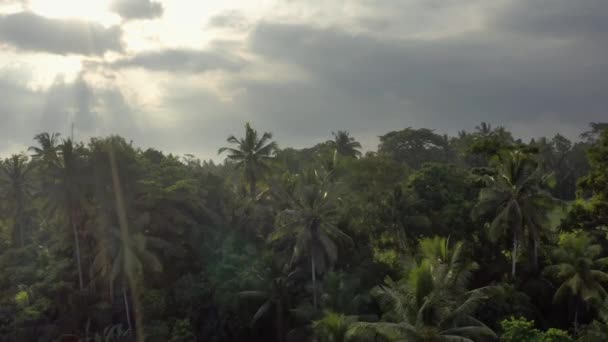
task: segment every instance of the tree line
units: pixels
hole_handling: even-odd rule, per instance
[[[230,136],[218,153],[225,159],[221,164],[139,147],[119,136],[99,137],[82,143],[55,133],[36,134],[32,148],[0,161],[0,341],[321,341],[608,341],[608,123],[595,123],[574,142],[561,135],[521,141],[504,128],[485,123],[451,137],[428,129],[407,128],[382,135],[377,150],[363,153],[361,144],[346,131],[333,132],[328,141],[304,149],[281,148],[269,132],[258,132],[247,122],[243,136]]]

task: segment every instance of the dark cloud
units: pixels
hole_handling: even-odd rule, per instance
[[[401,119],[404,127],[413,122],[425,122],[426,126],[446,129],[453,133],[466,124],[470,127],[481,120],[511,124],[516,124],[542,117],[551,122],[568,123],[576,130],[603,116],[608,102],[608,81],[604,76],[608,70],[608,63],[604,58],[606,51],[600,52],[586,40],[546,41],[513,35],[495,31],[474,32],[433,39],[409,39],[385,38],[362,34],[352,34],[337,28],[318,28],[313,26],[263,22],[258,25],[249,38],[250,49],[266,60],[292,64],[308,72],[317,86],[339,89],[347,95],[342,101],[376,103],[376,111],[365,115],[374,115],[377,121]],[[324,109],[346,122],[354,119],[363,122],[364,117],[353,117],[353,113],[337,111],[341,104],[329,104]],[[401,113],[394,113],[397,105],[403,106]],[[285,99],[291,103],[292,98],[277,96],[277,100]]]
[[[137,68],[168,73],[157,86],[160,96],[141,108],[127,102],[120,89],[101,87],[81,79],[71,82],[57,81],[47,90],[37,90],[23,85],[22,76],[0,77],[0,92],[9,99],[0,104],[0,117],[7,125],[0,132],[10,138],[20,133],[27,142],[40,126],[67,127],[73,119],[83,131],[121,133],[131,138],[140,146],[152,145],[171,152],[197,154],[205,158],[214,157],[228,134],[241,134],[243,122],[249,121],[259,130],[272,131],[282,146],[309,146],[330,137],[331,131],[347,128],[368,148],[376,148],[378,135],[407,126],[435,128],[442,133],[456,134],[458,130],[471,128],[483,121],[513,129],[514,134],[525,138],[562,133],[574,139],[592,121],[605,121],[608,104],[608,52],[604,1],[586,0],[577,1],[555,0],[489,2],[485,0],[412,0],[398,2],[387,0],[354,0],[358,5],[341,12],[351,16],[334,22],[296,15],[254,22],[235,11],[223,12],[209,20],[208,27],[249,32],[244,41],[216,43],[205,49],[174,49],[150,51],[122,57],[108,67],[95,63],[88,72],[127,82],[129,74],[118,75],[121,68]],[[223,70],[207,82],[205,72]],[[37,127],[32,132],[22,133],[23,128]],[[152,118],[167,119],[160,125]],[[149,80],[156,81],[158,75],[151,74]],[[301,0],[298,6],[312,6]],[[38,113],[32,116],[18,113]]]
[[[129,58],[120,59],[110,65],[115,68],[142,68],[153,71],[158,71],[182,73],[200,73],[217,70],[238,70],[243,67],[245,63],[242,59],[219,50],[173,49],[153,51],[141,53]]]
[[[115,0],[110,4],[110,9],[124,18],[129,20],[138,19],[151,19],[160,17],[163,13],[163,7],[161,3],[149,0]]]
[[[579,0],[575,1],[565,0],[537,0],[533,1],[523,0],[513,0],[497,11],[494,22],[500,30],[505,30],[526,35],[545,36],[556,38],[568,39],[573,38],[592,39],[605,46],[608,41],[608,19],[608,1],[602,0]]]
[[[49,19],[30,12],[22,12],[8,15],[0,15],[0,40],[22,50],[30,51],[45,52],[64,55],[70,54],[93,55],[101,55],[108,51],[122,51],[121,37],[122,33],[119,27],[106,28],[99,24],[73,19]]]

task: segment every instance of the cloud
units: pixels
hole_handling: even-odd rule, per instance
[[[0,70],[0,91],[3,95],[3,101],[0,101],[0,119],[3,123],[0,127],[0,134],[3,138],[0,144],[0,151],[16,152],[10,146],[17,145],[27,145],[31,143],[34,135],[44,131],[53,132],[68,133],[72,124],[74,124],[76,137],[86,141],[90,136],[106,135],[115,133],[124,135],[134,139],[142,139],[135,110],[128,104],[121,91],[115,87],[97,86],[86,80],[83,74],[72,81],[67,81],[59,77],[47,88],[43,89],[30,87],[27,70],[18,68],[5,68]]]
[[[84,136],[88,134],[121,133],[141,146],[151,145],[170,152],[193,153],[205,158],[214,156],[229,134],[241,134],[243,122],[249,121],[260,131],[272,131],[281,145],[303,147],[328,139],[332,130],[347,129],[368,148],[376,148],[378,135],[408,126],[433,128],[442,133],[456,134],[461,129],[471,129],[481,121],[504,125],[524,138],[561,133],[574,139],[592,121],[604,121],[608,104],[608,52],[605,17],[607,4],[604,0],[582,0],[574,5],[568,0],[505,0],[489,2],[485,0],[355,0],[347,3],[289,0],[296,7],[261,13],[226,11],[212,17],[205,28],[210,40],[235,39],[225,44],[215,43],[204,49],[158,47],[147,51],[131,51],[105,66],[93,61],[87,72],[116,85],[101,85],[84,76],[69,82],[58,79],[48,90],[28,87],[26,75],[0,73],[0,91],[7,100],[0,103],[0,135],[8,141],[0,150],[31,139],[37,131],[55,129],[65,131],[72,120]],[[263,15],[261,22],[250,19]]]
[[[187,49],[183,48],[181,49],[171,49],[143,52],[132,57],[124,58],[112,63],[111,66],[115,68],[141,68],[153,71],[158,71],[180,73],[201,73],[218,70],[226,70],[235,71],[240,69],[245,66],[245,61],[237,57],[219,50],[207,50]]]
[[[149,0],[115,0],[110,4],[110,9],[124,18],[129,20],[140,19],[151,19],[161,17],[164,10],[161,3]]]
[[[494,22],[499,29],[506,30],[519,34],[538,37],[543,36],[560,39],[583,38],[595,39],[599,43],[605,46],[607,41],[605,37],[608,33],[608,2],[603,0],[580,0],[576,1],[560,0],[538,0],[534,1],[518,0],[512,0],[497,11]]]
[[[498,31],[472,32],[436,39],[398,38],[386,38],[364,34],[356,34],[334,27],[320,28],[313,25],[260,22],[249,37],[250,49],[263,59],[290,64],[307,72],[316,85],[339,90],[347,95],[340,101],[374,103],[376,110],[366,115],[374,115],[378,122],[400,118],[404,127],[419,122],[455,133],[464,124],[470,127],[482,120],[516,125],[539,117],[549,122],[569,123],[573,131],[584,127],[588,122],[602,117],[608,104],[608,81],[603,77],[608,71],[608,63],[604,60],[605,52],[594,51],[593,42],[573,39],[566,42],[544,41]],[[346,122],[352,122],[352,114],[338,110],[341,104],[327,104],[324,110]],[[294,98],[277,96],[277,100],[292,101]],[[544,127],[543,133],[552,128],[550,124]],[[394,112],[397,106],[402,106],[401,112]],[[317,103],[316,99],[309,99],[308,103]],[[566,132],[575,137],[575,132]]]
[[[211,17],[208,22],[208,27],[213,28],[228,29],[239,30],[243,30],[249,28],[251,24],[247,18],[242,12],[235,10],[229,10],[220,13]]]
[[[0,40],[21,50],[43,52],[64,55],[72,54],[89,55],[102,55],[108,51],[122,51],[122,45],[121,40],[122,32],[120,28],[116,26],[106,28],[99,24],[75,19],[49,19],[30,12],[20,12],[15,14],[0,15]]]

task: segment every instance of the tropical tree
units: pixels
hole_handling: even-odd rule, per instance
[[[28,157],[22,154],[16,154],[4,160],[0,165],[0,184],[1,198],[5,201],[10,216],[13,222],[13,241],[19,241],[19,246],[23,247],[25,242],[25,233],[27,216],[26,209],[28,200],[32,198],[34,190],[30,175],[33,168],[31,163],[28,163]]]
[[[475,310],[491,293],[492,288],[482,288],[469,291],[466,288],[471,272],[477,268],[477,264],[467,259],[463,254],[463,245],[460,241],[451,248],[447,239],[441,238],[434,238],[421,241],[420,248],[421,261],[412,266],[406,277],[397,282],[387,278],[384,285],[374,288],[371,293],[377,298],[384,313],[382,322],[362,322],[353,324],[349,331],[348,336],[367,336],[371,333],[383,336],[391,341],[476,341],[495,336],[492,330],[472,316]]]
[[[71,139],[66,139],[57,148],[58,160],[48,163],[48,174],[51,180],[43,185],[46,200],[45,207],[47,214],[52,217],[57,216],[66,223],[71,231],[74,241],[75,255],[78,273],[79,284],[79,288],[82,292],[84,286],[79,232],[84,220],[85,192],[87,181],[86,177],[85,162],[82,150],[77,146],[75,146]],[[46,153],[43,158],[51,158]]]
[[[272,141],[272,133],[264,132],[260,138],[258,132],[251,127],[248,122],[245,126],[245,138],[238,139],[231,134],[226,141],[236,146],[235,148],[229,147],[223,147],[219,149],[218,153],[228,152],[227,160],[234,162],[236,167],[242,170],[245,178],[248,182],[250,187],[250,195],[254,198],[257,194],[256,184],[269,169],[267,163],[274,155],[277,148],[276,142]]]
[[[354,158],[362,156],[360,150],[362,145],[352,137],[348,131],[338,131],[336,132],[332,132],[334,139],[327,142],[335,149],[335,155],[339,155],[345,157],[352,157]]]
[[[602,247],[598,244],[594,244],[589,235],[581,232],[574,232],[561,234],[558,246],[554,251],[553,256],[555,263],[546,267],[543,272],[548,276],[560,282],[559,286],[554,295],[554,302],[560,302],[570,296],[574,301],[574,322],[575,330],[578,330],[578,315],[583,303],[594,305],[599,305],[608,295],[603,285],[608,284],[608,274],[601,269],[608,265],[608,258],[600,258]]]
[[[317,291],[316,276],[325,272],[337,259],[337,247],[334,241],[335,239],[352,242],[351,238],[343,232],[335,225],[338,213],[337,200],[337,195],[327,175],[321,176],[313,170],[299,176],[292,193],[284,192],[289,208],[281,212],[278,217],[280,229],[271,237],[272,241],[295,237],[291,265],[295,264],[306,252],[310,258],[313,301],[313,307],[317,309]]]
[[[334,312],[328,310],[321,319],[317,320],[312,323],[312,327],[315,338],[314,341],[323,342],[345,342],[349,328],[357,321],[357,317]]]
[[[44,132],[36,135],[33,139],[38,142],[39,146],[32,146],[28,148],[28,150],[34,152],[33,158],[43,160],[47,162],[51,162],[55,160],[57,156],[57,151],[59,143],[60,133],[55,133],[49,134],[48,132]]]
[[[274,318],[274,326],[276,330],[276,338],[278,342],[282,342],[286,340],[286,317],[289,316],[292,305],[291,301],[292,295],[290,288],[293,284],[296,273],[289,272],[287,265],[282,266],[275,260],[269,260],[262,269],[257,271],[256,277],[263,279],[263,289],[243,291],[238,294],[241,298],[246,299],[257,300],[262,303],[256,311],[251,320],[251,325],[255,324],[262,318],[271,314]]]
[[[109,285],[110,297],[113,298],[115,284],[119,284],[121,288],[127,323],[130,331],[132,332],[131,312],[128,293],[130,288],[133,292],[141,281],[145,270],[160,272],[163,266],[157,256],[148,249],[148,244],[162,242],[154,238],[147,237],[140,233],[132,234],[122,231],[123,228],[109,227],[101,237],[100,235],[91,269],[91,278],[100,277],[107,281]]]
[[[512,276],[516,277],[516,264],[520,246],[527,233],[533,266],[538,266],[538,249],[542,233],[549,223],[548,216],[549,211],[555,203],[552,198],[542,187],[547,178],[542,175],[537,164],[530,156],[519,150],[513,151],[503,151],[496,160],[496,175],[485,177],[486,187],[480,191],[477,205],[474,211],[475,216],[489,218],[489,236],[491,240],[495,241],[509,231],[512,237]]]

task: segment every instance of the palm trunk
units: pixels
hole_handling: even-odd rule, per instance
[[[576,296],[574,300],[575,309],[574,320],[574,328],[575,336],[578,332],[578,328],[579,324],[578,319],[578,315],[579,301],[580,303],[578,296]]]
[[[257,191],[256,187],[257,179],[256,181],[256,176],[252,174],[250,178],[250,194],[253,200],[254,199],[255,199]]]
[[[84,286],[83,285],[83,280],[82,267],[81,262],[80,247],[77,228],[73,218],[70,219],[73,232],[76,258],[77,266],[79,281],[79,287],[80,291],[83,291]]]
[[[574,328],[575,336],[578,332],[578,306],[575,307],[574,324]]]
[[[19,229],[20,241],[20,247],[24,247],[24,239],[23,226],[20,224],[18,224]]]
[[[123,283],[123,298],[125,307],[125,311],[126,315],[127,323],[130,334],[132,334],[134,333],[132,327],[130,315],[130,310],[129,306],[128,297],[127,293],[126,284]]]
[[[538,271],[538,239],[535,238],[533,241],[533,260],[534,270],[537,271]]]
[[[283,315],[282,304],[279,299],[279,301],[276,305],[276,334],[277,342],[284,342],[285,338],[284,339],[285,336],[283,326]]]
[[[313,306],[316,310],[317,309],[317,305],[316,276],[316,271],[314,258],[314,254],[311,250],[311,263],[312,277],[312,281],[313,301]]]
[[[512,276],[515,280],[516,274],[516,264],[517,260],[518,244],[517,234],[514,231],[513,241],[512,260]]]

